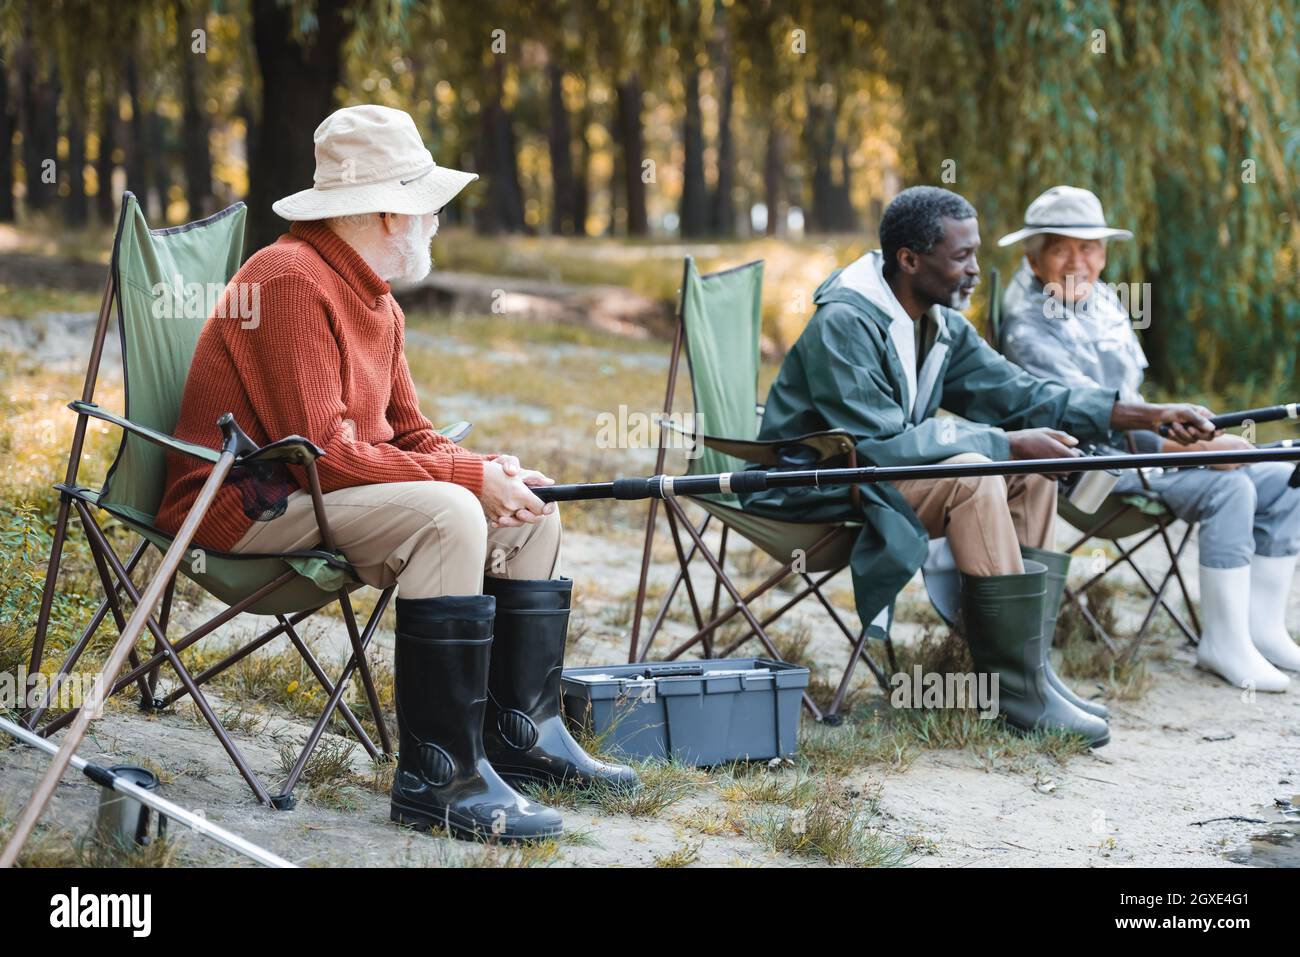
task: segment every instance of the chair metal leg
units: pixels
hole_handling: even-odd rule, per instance
[[[346,591],[340,591],[339,596],[349,636],[366,697],[376,725],[381,747],[385,755],[391,755],[394,751],[379,698],[367,660],[350,599]],[[374,625],[386,607],[395,589],[391,586],[382,592],[375,609],[367,623],[366,632],[372,634]]]
[[[868,629],[864,627],[854,645],[852,654],[831,702],[830,706],[823,716],[825,722],[832,725],[840,723],[841,718],[839,711],[849,687],[859,657],[865,657],[865,648],[868,638]],[[879,674],[871,661],[867,658],[868,662],[876,674],[878,681],[883,680],[883,676]]]
[[[268,596],[298,575],[295,571],[289,570],[261,587],[238,603],[225,609],[172,644],[173,651],[179,653]],[[133,682],[150,668],[168,660],[167,654],[161,650],[137,667],[133,668],[118,678],[109,691],[109,695],[116,694]],[[65,714],[47,724],[39,733],[48,737],[75,719],[75,711]],[[187,689],[179,689],[163,699],[159,707],[165,707],[189,693]]]
[[[335,688],[309,648],[286,617],[278,614],[277,618],[285,633],[327,695],[332,695]],[[379,759],[380,753],[346,702],[339,701],[339,710],[351,730],[373,761]]]
[[[718,560],[720,566],[725,568],[726,554],[728,539],[729,527],[724,524],[721,533]],[[721,592],[721,583],[720,579],[715,578],[713,593],[710,612],[710,617],[716,617],[718,610]],[[712,657],[713,651],[713,631],[705,637],[703,644],[706,659]]]
[[[661,603],[657,613],[646,636],[644,644],[640,651],[639,661],[645,661],[656,638],[673,600],[685,576],[689,574],[689,565],[699,549],[693,542],[686,556],[686,560],[684,565],[680,563],[673,582]],[[712,519],[712,515],[707,515],[698,530],[702,534],[707,528]]]
[[[180,658],[177,650],[159,629],[153,618],[145,613],[142,628],[147,628],[161,647],[166,659],[193,699],[203,716],[258,800],[263,803],[270,803],[270,796],[213,710]],[[138,614],[143,598],[131,581],[114,553],[108,548],[103,557],[112,565],[128,595],[135,604]],[[102,548],[107,548],[107,543],[83,503],[77,501],[78,511],[84,511],[83,520],[91,518],[87,528],[92,540],[98,542]],[[141,679],[152,664],[143,664],[132,669],[132,673]],[[159,584],[156,580],[150,584],[151,590],[161,592],[166,584]],[[175,564],[179,564],[179,555]]]
[[[109,603],[106,597],[101,600],[95,612],[59,668],[54,679],[50,683],[51,689],[42,699],[36,708],[23,715],[20,722],[31,730],[35,731],[39,722],[50,706],[50,696],[53,690],[72,670],[109,612]],[[148,541],[142,541],[131,554],[126,565],[128,575],[133,572],[149,546]],[[114,583],[115,593],[122,591],[120,583]]]
[[[682,509],[669,507],[665,511],[679,564],[684,571],[684,582],[692,612],[697,628],[703,628],[704,621],[687,564],[685,554],[677,528],[677,516],[680,515],[682,523],[694,527]]]
[[[705,560],[727,590],[739,611],[754,629],[759,640],[773,657],[779,659],[780,655],[764,629],[747,605],[739,590],[732,584],[696,532],[694,527],[681,511],[677,502],[669,499],[667,505],[669,509],[677,511],[687,532],[695,539]],[[802,695],[804,704],[816,720],[821,720],[823,714],[805,690]]]
[[[392,592],[391,588],[385,590],[358,641],[355,650],[345,665],[321,714],[311,729],[302,751],[281,787],[278,795],[273,799],[272,806],[281,809],[292,808],[295,802],[292,793],[317,745],[334,710],[338,705],[359,662],[364,662],[364,654],[388,599]],[[377,708],[374,712],[378,722],[382,728],[382,714]]]

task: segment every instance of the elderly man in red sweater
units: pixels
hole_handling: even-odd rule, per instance
[[[474,454],[437,433],[421,412],[403,348],[404,316],[390,292],[389,281],[418,281],[431,269],[429,246],[442,208],[477,176],[436,165],[408,114],[369,105],[340,109],[315,130],[315,186],[274,203],[275,212],[292,223],[290,232],[249,258],[226,291],[252,284],[260,307],[253,321],[221,309],[206,323],[197,345],[175,435],[190,442],[220,444],[216,420],[227,410],[259,445],[297,433],[325,449],[318,467],[328,522],[339,547],[367,585],[397,586],[395,664],[399,759],[392,792],[392,820],[419,827],[442,826],[461,836],[532,839],[560,833],[559,813],[523,798],[512,786],[528,780],[637,787],[633,769],[591,759],[567,733],[560,710],[560,682],[572,582],[559,574],[560,522],[556,506],[542,503],[530,489],[553,481],[508,454]],[[240,553],[275,553],[317,546],[319,535],[304,472],[294,469],[274,480],[236,479],[224,486],[195,537],[202,547]],[[206,465],[171,455],[166,494],[156,522],[167,532],[179,527],[206,476]]]

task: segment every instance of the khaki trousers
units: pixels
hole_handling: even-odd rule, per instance
[[[325,511],[337,548],[348,558],[364,583],[380,589],[396,584],[399,596],[406,599],[482,594],[483,574],[509,579],[551,579],[559,576],[561,526],[558,509],[538,523],[517,528],[490,529],[478,499],[465,488],[445,481],[370,484],[337,490],[323,496]],[[321,541],[310,494],[300,489],[288,498],[285,513],[270,521],[256,523],[233,548],[237,552],[277,552],[316,547]]]
[[[894,484],[932,538],[946,537],[959,570],[974,577],[1025,573],[1019,545],[1051,550],[1054,546],[1057,482],[1049,476],[1027,475],[901,481]],[[969,452],[947,459],[946,463],[988,462],[987,457]]]

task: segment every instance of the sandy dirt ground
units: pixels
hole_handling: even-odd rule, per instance
[[[900,861],[911,866],[1098,866],[1227,867],[1294,862],[1295,823],[1285,824],[1274,802],[1300,799],[1300,683],[1288,694],[1248,696],[1194,667],[1194,650],[1163,620],[1152,639],[1151,687],[1137,700],[1112,702],[1112,741],[1106,748],[1058,761],[1040,754],[1009,760],[967,749],[917,750],[908,763],[865,763],[827,784],[862,802],[872,833],[904,850]],[[774,850],[757,821],[777,819],[790,809],[736,796],[726,772],[716,771],[685,781],[679,799],[653,814],[601,813],[594,807],[565,808],[566,838],[526,854],[407,831],[389,822],[387,796],[365,784],[374,771],[360,748],[353,755],[354,780],[328,803],[302,799],[295,810],[279,812],[257,805],[210,732],[182,709],[146,716],[126,694],[115,700],[81,748],[82,757],[104,764],[145,761],[163,772],[165,796],[304,866],[483,864],[822,866],[819,855]],[[569,665],[606,664],[625,661],[631,597],[635,589],[641,539],[633,521],[598,535],[585,531],[565,532],[565,571],[577,581],[581,606]],[[309,723],[278,714],[241,726],[233,735],[255,770],[273,784],[282,777],[280,745],[304,738]],[[80,775],[69,774],[44,821],[76,838],[89,830],[100,791]],[[801,605],[790,625],[809,634],[807,654],[830,679],[846,661],[847,643],[812,602]],[[0,749],[0,805],[11,817],[19,809],[46,759],[28,748]],[[177,827],[179,863],[241,864],[245,861]],[[323,658],[338,662],[346,638],[336,618],[311,633]],[[1120,632],[1134,631],[1143,611],[1131,573],[1119,597]],[[233,642],[269,620],[246,619],[214,637]],[[178,608],[178,628],[209,616],[218,605]],[[837,605],[852,617],[847,575],[830,591]],[[391,618],[375,637],[381,658],[391,661]],[[904,593],[901,608],[924,606],[919,577]],[[1300,595],[1293,595],[1287,619],[1293,633],[1300,629]],[[895,638],[906,643],[920,632],[904,616]],[[659,561],[651,584],[666,585],[672,565]],[[214,692],[216,710],[238,709],[241,702]],[[1150,546],[1143,567],[1161,573],[1160,553]],[[863,672],[864,701],[885,700]],[[678,615],[665,626],[670,636],[689,633]],[[1184,560],[1194,589],[1195,547]],[[661,534],[655,555],[667,559],[671,553]],[[767,772],[797,779],[797,768]],[[748,563],[744,550],[733,545],[732,557]]]

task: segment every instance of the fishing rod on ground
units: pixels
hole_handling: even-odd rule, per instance
[[[1151,468],[1179,468],[1278,461],[1298,463],[1290,483],[1300,488],[1300,446],[1281,446],[1248,450],[1089,456],[962,463],[898,466],[871,466],[852,468],[779,470],[748,470],[704,475],[631,477],[604,482],[533,487],[531,491],[542,501],[625,500],[664,499],[682,496],[757,492],[777,488],[818,487],[935,479],[1036,474],[1057,474]]]
[[[1300,419],[1300,403],[1289,403],[1222,414],[1211,418],[1211,423],[1218,429],[1232,428],[1249,422],[1258,423],[1265,423],[1290,419]],[[1158,430],[1160,435],[1167,436],[1171,433],[1168,425],[1161,425]]]
[[[153,791],[143,788],[112,769],[89,762],[74,754],[69,763],[98,785],[109,788],[146,806],[168,819],[175,820],[231,849],[267,867],[280,868],[296,868],[294,864],[227,830],[199,815],[156,795]],[[7,719],[0,718],[0,729],[22,742],[52,755],[58,752],[58,747],[52,742]]]

